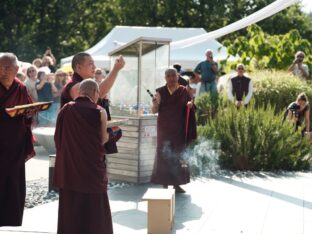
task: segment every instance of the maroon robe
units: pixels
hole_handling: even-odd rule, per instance
[[[196,138],[196,125],[194,108],[191,108],[189,116],[188,131],[186,138],[186,118],[187,102],[192,100],[185,87],[180,86],[171,96],[166,85],[157,90],[160,94],[161,98],[161,102],[159,106],[157,124],[157,146],[153,172],[151,180],[152,183],[167,185],[179,185],[189,183],[190,177],[188,168],[181,167],[180,160],[183,160],[182,155],[187,145]]]
[[[60,195],[58,225],[58,234],[67,233],[95,234],[99,233],[104,234],[112,234],[112,221],[107,192],[107,186],[108,180],[107,176],[104,152],[104,148],[101,142],[101,122],[100,111],[97,106],[85,97],[79,97],[74,102],[70,102],[61,109],[57,121],[54,139],[56,148],[56,158],[53,183],[55,187],[60,188]]]
[[[10,108],[18,105],[22,105],[31,103],[31,99],[28,94],[26,88],[16,77],[8,91],[1,83],[0,86],[0,226],[20,226],[22,223],[23,214],[25,199],[25,161],[34,156],[33,139],[31,131],[31,119],[24,116],[19,116],[12,118],[5,112],[5,108]]]
[[[61,108],[67,103],[74,100],[72,98],[71,96],[70,93],[71,88],[78,83],[79,83],[84,80],[83,79],[80,75],[75,72],[74,72],[73,76],[71,81],[70,81],[63,87],[61,95],[61,101],[60,108]]]
[[[78,83],[79,83],[84,80],[83,79],[79,74],[75,72],[73,75],[73,76],[72,80],[65,85],[62,91],[61,98],[61,103],[60,108],[61,108],[67,103],[73,100],[70,94],[70,91],[72,87]],[[117,145],[115,140],[110,137],[108,142],[105,143],[105,150],[107,154],[119,153],[118,152]],[[99,99],[99,100],[98,104],[104,108],[106,110],[107,114],[108,120],[112,120],[111,119],[109,108],[108,106],[109,104],[108,100],[107,99],[107,103],[104,104],[104,99]]]

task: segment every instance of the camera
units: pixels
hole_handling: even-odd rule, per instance
[[[293,106],[289,107],[289,109],[292,113],[293,117],[294,115],[296,119],[297,118],[299,117],[299,113],[298,112],[300,108],[300,106],[296,105],[291,105]]]

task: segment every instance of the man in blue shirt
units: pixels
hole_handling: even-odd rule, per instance
[[[194,70],[195,75],[197,76],[201,75],[201,80],[202,84],[201,85],[199,94],[203,93],[204,92],[217,92],[217,82],[218,64],[213,59],[213,54],[212,50],[208,49],[205,54],[206,56],[206,60],[199,63]]]

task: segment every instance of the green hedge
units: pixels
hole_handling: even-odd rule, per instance
[[[257,108],[251,106],[242,109],[238,111],[233,105],[227,105],[227,108],[219,111],[215,119],[209,119],[206,125],[199,128],[199,135],[209,140],[214,140],[216,149],[219,153],[219,164],[222,168],[234,170],[277,170],[281,169],[286,170],[298,170],[309,169],[311,157],[309,153],[311,149],[311,143],[301,136],[299,132],[294,133],[294,127],[286,121],[282,123],[282,114],[276,115],[274,108],[269,107],[265,108],[261,107]]]

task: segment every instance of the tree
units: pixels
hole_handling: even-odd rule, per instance
[[[222,27],[241,19],[274,1],[275,0],[256,0],[252,1],[238,0],[145,0],[113,0],[109,1],[93,0],[52,0],[48,1],[38,0],[23,1],[19,0],[2,0],[0,11],[0,32],[1,36],[0,51],[11,51],[17,54],[21,60],[31,61],[35,58],[42,55],[48,45],[58,59],[86,49],[92,46],[102,38],[116,25],[145,26],[188,27],[199,27],[211,31]],[[260,23],[264,31],[270,34],[283,34],[292,29],[298,29],[303,38],[312,40],[311,25],[312,19],[302,12],[298,6],[293,6]],[[226,36],[221,40],[228,39],[233,40],[241,35],[246,35],[246,30],[241,30]]]
[[[291,30],[287,33],[283,35],[270,35],[264,32],[258,25],[252,25],[247,28],[247,35],[238,37],[234,41],[226,40],[225,39],[224,44],[227,48],[229,54],[234,56],[239,55],[241,59],[244,64],[250,64],[255,65],[256,68],[265,69],[263,68],[276,69],[286,69],[292,62],[294,58],[295,53],[300,50],[305,52],[307,56],[306,62],[311,68],[312,62],[312,55],[311,45],[309,41],[302,38],[298,30]]]

